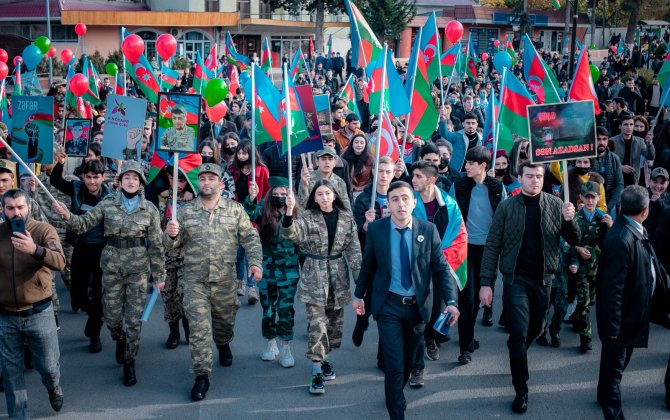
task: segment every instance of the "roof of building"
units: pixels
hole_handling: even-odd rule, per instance
[[[68,11],[146,11],[151,10],[146,5],[139,2],[118,0],[59,0],[61,10]]]
[[[114,0],[51,0],[49,4],[50,17],[58,20],[61,16],[61,10],[66,11],[148,11],[149,9],[146,5],[130,1]],[[19,19],[22,20],[44,20],[46,17],[46,2],[43,0],[10,0],[0,2],[0,7],[2,7],[2,13],[1,20]]]
[[[15,1],[2,2],[0,5],[2,8],[2,16],[3,20],[7,20],[9,18],[19,18],[27,20],[36,19],[45,19],[46,15],[46,2],[43,0],[21,0],[23,1],[13,0]],[[51,1],[49,6],[51,18],[60,18],[60,9],[58,1]]]

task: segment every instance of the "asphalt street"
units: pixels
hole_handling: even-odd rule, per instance
[[[163,306],[160,300],[143,329],[137,366],[138,384],[130,389],[122,386],[122,367],[114,361],[114,346],[107,329],[103,329],[103,352],[96,354],[88,353],[88,340],[83,334],[86,315],[70,310],[68,292],[59,281],[61,301],[60,321],[61,381],[64,392],[64,406],[60,413],[52,412],[47,394],[36,371],[26,372],[31,414],[35,418],[76,419],[289,419],[387,419],[384,402],[383,373],[376,368],[377,330],[373,322],[360,348],[355,348],[350,339],[356,318],[350,307],[346,308],[343,346],[331,355],[338,379],[326,383],[326,395],[314,396],[308,393],[310,362],[304,356],[306,349],[306,317],[303,303],[296,302],[296,336],[291,345],[297,366],[289,369],[282,368],[278,362],[262,362],[259,356],[267,344],[261,335],[261,305],[250,306],[244,301],[238,313],[232,350],[234,355],[233,366],[225,368],[216,363],[210,377],[211,387],[206,399],[196,404],[189,399],[194,377],[189,373],[190,353],[185,341],[176,350],[168,350],[163,346],[169,330],[162,317]],[[505,330],[498,326],[487,328],[478,323],[475,333],[482,346],[473,355],[473,362],[465,366],[458,365],[457,332],[452,330],[453,341],[442,345],[440,360],[426,362],[425,386],[420,389],[406,389],[407,418],[428,419],[454,418],[459,419],[521,418],[536,419],[595,419],[603,417],[595,400],[601,343],[594,338],[594,352],[585,356],[578,352],[579,338],[564,325],[561,349],[546,348],[535,345],[529,350],[530,388],[528,413],[523,416],[512,414],[511,403],[514,396],[509,369]],[[670,419],[670,412],[663,404],[664,394],[663,379],[670,351],[670,333],[652,325],[650,348],[636,350],[622,380],[624,412],[631,419]],[[494,313],[496,322],[501,308],[500,296],[495,296]],[[0,418],[7,418],[4,396],[0,405]]]

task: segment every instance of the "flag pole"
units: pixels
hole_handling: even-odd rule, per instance
[[[124,95],[127,95],[127,89],[126,82],[127,78],[126,67],[126,60],[122,53],[123,76],[123,89]],[[124,35],[124,31],[125,29],[122,25],[121,30],[121,45],[125,39]]]
[[[41,188],[42,188],[53,203],[58,202],[48,189],[23,160],[0,135],[0,141],[7,149],[17,161],[36,181]]]
[[[415,65],[411,82],[411,88],[409,98],[410,111],[407,115],[405,121],[405,129],[403,135],[402,147],[400,151],[400,159],[404,159],[404,152],[406,147],[407,141],[408,132],[407,127],[409,127],[412,110],[412,102],[414,87],[415,87],[416,73],[418,69],[418,60],[422,58],[418,55],[421,54],[420,48],[422,33],[422,28],[420,28],[418,35],[419,38],[417,44],[418,49],[415,56],[416,58]],[[382,88],[384,83],[382,79]],[[441,77],[440,79],[440,86],[441,84]],[[385,60],[384,64],[387,62]],[[383,88],[382,91],[383,94]]]
[[[252,183],[256,183],[256,177],[255,173],[256,167],[256,116],[256,103],[255,80],[255,64],[252,60],[251,67],[251,110],[252,114],[251,127],[251,141],[252,145],[251,156],[251,177]]]
[[[74,64],[68,64],[68,67],[66,75],[66,91],[64,99],[64,112],[65,112],[61,120],[61,125],[60,129],[63,130],[64,128],[65,120],[67,116],[67,110],[68,104],[67,97],[68,99],[68,94],[72,94],[69,91],[70,78],[68,77],[70,69],[70,66]],[[65,135],[63,135],[63,146],[65,139]]]
[[[665,107],[665,103],[668,98],[668,94],[670,93],[670,85],[665,91],[662,99],[660,103],[659,109],[656,114],[652,122],[652,126],[655,127],[656,125],[661,112]]]
[[[495,129],[493,153],[492,157],[492,161],[495,162],[495,156],[497,153],[498,148],[498,144],[499,130],[500,126],[496,120],[496,125]],[[507,67],[503,67],[503,75],[501,81],[501,85],[503,87],[506,79],[507,70],[508,72]],[[501,95],[500,100],[499,109],[502,107],[504,90],[501,86],[500,94]],[[495,112],[495,104],[494,106],[494,114]],[[492,87],[492,91],[494,91],[493,86]]]
[[[173,178],[172,193],[172,220],[176,220],[177,216],[177,205],[178,183],[178,179],[179,171],[178,173],[179,156],[179,152],[174,152],[173,157],[174,155],[173,162],[174,166],[173,167],[173,175],[172,180]]]
[[[442,77],[443,77],[442,73],[441,58],[443,52],[442,51],[441,39],[439,35],[440,33],[437,24],[436,18],[435,11],[433,11],[433,19],[435,23],[435,32],[437,35],[436,43],[437,41],[437,57],[432,58],[438,60],[439,78],[440,92],[441,104],[444,104],[444,90],[442,82]]]
[[[375,152],[375,156],[372,187],[370,209],[374,210],[375,206],[377,190],[377,175],[380,156],[381,140],[381,136],[383,124],[383,117],[385,86],[385,81],[387,77],[387,69],[386,67],[388,46],[386,42],[384,43],[381,85],[381,91],[378,114],[379,126],[377,136],[377,144]],[[400,159],[404,158],[401,154]]]
[[[288,77],[291,77],[288,73],[288,64],[284,63],[283,65],[284,75],[283,85],[284,84],[283,92],[285,100],[286,120],[287,141],[288,145],[287,150],[287,164],[288,168],[287,172],[288,176],[289,186],[293,186],[292,165],[291,142],[290,144],[291,136],[292,120],[290,104],[290,95],[288,91],[289,88]]]

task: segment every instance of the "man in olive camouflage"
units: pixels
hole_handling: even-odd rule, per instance
[[[209,386],[208,376],[212,368],[213,360],[211,347],[212,335],[219,351],[219,362],[224,366],[232,365],[232,355],[229,345],[233,338],[235,316],[239,306],[236,292],[237,288],[235,263],[239,243],[245,249],[249,262],[249,271],[255,282],[262,278],[262,249],[259,236],[240,204],[221,197],[221,167],[213,162],[199,166],[198,185],[199,197],[179,209],[176,220],[169,221],[162,239],[167,250],[183,246],[184,260],[184,307],[191,331],[190,344],[192,364],[191,371],[197,376],[191,394],[192,400],[197,401],[204,399]],[[211,313],[211,325],[209,319]]]
[[[580,186],[580,200],[584,205],[577,213],[575,217],[581,233],[581,239],[575,249],[579,263],[576,278],[577,304],[575,309],[573,326],[576,333],[580,334],[580,352],[586,353],[592,350],[591,339],[591,325],[589,315],[590,303],[595,294],[595,279],[597,271],[598,261],[602,245],[608,230],[614,224],[611,216],[596,207],[600,196],[600,184],[593,181],[587,181]]]
[[[138,352],[141,325],[140,318],[146,303],[146,291],[149,274],[153,275],[155,287],[160,291],[164,284],[164,255],[161,234],[159,213],[155,206],[144,198],[139,184],[146,185],[141,165],[135,161],[124,161],[119,172],[120,188],[116,193],[106,197],[87,213],[81,216],[73,215],[61,204],[54,205],[54,209],[67,220],[67,228],[80,235],[101,223],[107,243],[102,253],[100,264],[103,271],[103,319],[111,333],[112,339],[116,341],[116,361],[124,366],[124,384],[129,387],[136,383],[134,363]],[[139,179],[137,185],[128,173],[136,173]]]
[[[186,125],[187,117],[187,113],[185,107],[181,105],[175,105],[172,109],[172,117],[173,127],[168,128],[161,137],[160,142],[160,148],[179,151],[191,151],[195,149],[194,141],[195,139],[195,134],[192,128]]]

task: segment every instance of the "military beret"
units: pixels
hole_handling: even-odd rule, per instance
[[[287,178],[278,176],[273,176],[268,179],[268,181],[270,188],[284,187],[287,188],[289,187],[289,182]]]
[[[592,181],[583,182],[580,188],[580,193],[585,196],[590,194],[593,195],[599,195],[600,193],[600,184],[596,182]]]
[[[198,175],[205,173],[212,173],[216,175],[220,178],[222,177],[222,171],[220,165],[213,163],[207,163],[200,165],[198,169]]]

